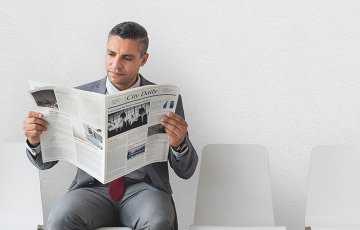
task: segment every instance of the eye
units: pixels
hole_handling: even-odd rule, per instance
[[[133,58],[125,56],[124,59],[124,60],[128,61],[132,61],[133,59]]]

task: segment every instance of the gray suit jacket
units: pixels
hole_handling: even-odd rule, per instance
[[[188,146],[188,152],[186,153],[178,159],[169,151],[168,156],[168,160],[171,167],[178,176],[184,179],[190,178],[193,174],[196,168],[198,160],[197,154],[187,135],[186,137],[186,142]],[[168,162],[159,162],[157,163],[153,163],[143,167],[142,169],[150,178],[152,185],[170,194],[172,193],[171,187],[169,181]],[[82,170],[78,168],[76,176],[68,189],[71,190],[82,187],[92,186],[97,180]],[[105,78],[77,87],[78,89],[105,94],[106,92],[106,76]],[[37,167],[42,170],[53,167],[59,161],[54,161],[45,163],[43,162],[41,152],[36,158],[26,149],[29,160]],[[180,94],[179,96],[175,113],[185,118]],[[147,80],[140,75],[141,79],[140,86],[155,84]]]

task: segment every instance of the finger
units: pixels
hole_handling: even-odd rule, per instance
[[[36,124],[41,125],[45,127],[48,125],[48,122],[45,120],[41,118],[31,117],[29,119],[28,117],[25,121],[25,125],[28,124]]]
[[[25,136],[29,138],[39,137],[38,136],[44,131],[40,130],[27,130],[29,131],[25,131]]]
[[[173,112],[169,112],[167,116],[168,117],[175,120],[185,126],[187,126],[187,122],[179,115],[177,115],[177,114]]]
[[[179,135],[174,132],[172,132],[174,131],[165,127],[165,130],[168,135],[170,139],[175,139],[179,138]]]
[[[169,129],[173,132],[177,134],[176,135],[180,136],[184,136],[187,132],[187,126],[185,126],[174,120],[170,120],[172,119],[168,120],[163,120],[162,123],[163,126]]]
[[[41,125],[35,124],[27,124],[29,125],[25,126],[25,129],[28,131],[38,130],[41,131],[46,131],[47,129],[47,127]]]
[[[42,118],[43,114],[39,112],[29,111],[31,112],[29,112],[27,117],[29,118],[33,117]]]
[[[164,128],[169,137],[169,139],[172,143],[172,145],[177,146],[175,145],[180,144],[185,137],[187,133],[187,129],[181,130],[174,126],[165,124]]]
[[[163,125],[165,129],[166,130],[167,130],[177,136],[180,136],[182,132],[179,128],[175,126],[168,123],[163,122],[162,126]]]
[[[169,144],[174,147],[177,147],[184,141],[185,137],[186,136],[180,136],[170,130],[165,128],[165,130],[168,136],[169,140]]]
[[[187,127],[187,123],[180,117],[182,120],[183,121],[180,121],[177,119],[167,116],[163,116],[161,119],[161,121],[172,125],[178,127],[180,129],[186,129]]]

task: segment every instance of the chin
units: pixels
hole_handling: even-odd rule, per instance
[[[119,84],[121,85],[125,83],[123,82],[126,82],[123,77],[109,77],[109,79],[111,82],[112,83],[115,85]]]

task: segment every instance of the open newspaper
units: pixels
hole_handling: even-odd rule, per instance
[[[161,124],[161,116],[175,110],[179,92],[179,88],[173,85],[154,85],[135,88],[109,95],[105,95],[76,89],[53,86],[47,86],[37,87],[42,84],[36,83],[30,92],[38,107],[38,110],[44,114],[44,119],[48,121],[48,130],[42,133],[40,137],[43,162],[65,160],[80,168],[101,182],[106,183],[151,163],[156,162],[167,161],[169,146],[168,139],[164,128]]]

